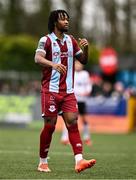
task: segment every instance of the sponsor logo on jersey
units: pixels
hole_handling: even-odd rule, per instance
[[[68,52],[61,52],[60,55],[61,58],[68,57]]]
[[[74,56],[73,55],[71,51],[68,52],[54,52],[53,55],[54,59],[55,58],[59,56],[62,58],[66,57],[66,58]]]
[[[60,53],[58,52],[54,52],[53,55],[54,57],[59,56]]]

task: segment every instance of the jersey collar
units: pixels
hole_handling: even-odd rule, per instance
[[[54,32],[53,31],[50,35],[56,40],[59,40],[57,36],[56,36]],[[68,35],[64,34],[63,40],[60,40],[64,43],[66,41],[67,37],[67,36]]]

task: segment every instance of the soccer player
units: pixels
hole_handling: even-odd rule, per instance
[[[69,16],[66,11],[62,10],[55,10],[50,13],[48,22],[48,26],[49,34],[41,38],[38,45],[35,56],[35,62],[39,64],[44,68],[42,70],[43,74],[41,88],[41,94],[42,116],[44,119],[44,126],[41,132],[40,137],[40,151],[39,153],[40,157],[40,161],[38,167],[38,171],[47,172],[51,171],[48,165],[47,158],[48,153],[53,133],[55,129],[55,125],[57,120],[58,112],[61,110],[63,113],[63,118],[65,123],[68,130],[69,138],[70,143],[72,147],[75,159],[75,171],[80,172],[88,168],[90,168],[94,165],[96,161],[95,159],[87,160],[84,159],[82,153],[82,143],[79,132],[77,124],[78,115],[77,102],[73,91],[74,73],[74,58],[78,59],[82,64],[86,64],[88,55],[88,44],[87,40],[83,38],[79,40],[79,45],[83,48],[81,50],[73,36],[65,34],[68,30],[69,26]]]
[[[74,85],[74,91],[78,104],[78,109],[80,116],[80,118],[83,124],[83,139],[86,145],[91,146],[92,144],[90,130],[89,125],[86,118],[86,101],[89,96],[90,96],[92,88],[92,84],[90,80],[89,72],[83,69],[84,67],[79,61],[75,61],[75,68]],[[62,133],[61,139],[61,143],[65,145],[69,144],[68,132],[66,126],[64,126]]]

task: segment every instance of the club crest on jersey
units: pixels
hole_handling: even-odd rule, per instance
[[[54,42],[53,41],[53,46],[57,46],[58,45]]]
[[[50,112],[54,112],[56,110],[55,105],[50,105],[49,110]]]

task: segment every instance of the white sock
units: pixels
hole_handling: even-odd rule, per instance
[[[83,155],[81,154],[76,154],[75,157],[75,162],[76,164],[81,160],[83,159]]]
[[[89,126],[90,125],[87,124],[83,125],[83,139],[85,140],[90,139],[90,131]]]
[[[48,161],[47,158],[40,158],[40,163],[46,163],[47,165]]]
[[[68,133],[68,131],[65,125],[63,128],[63,129],[61,137],[61,141],[62,140],[64,141],[69,140]]]

